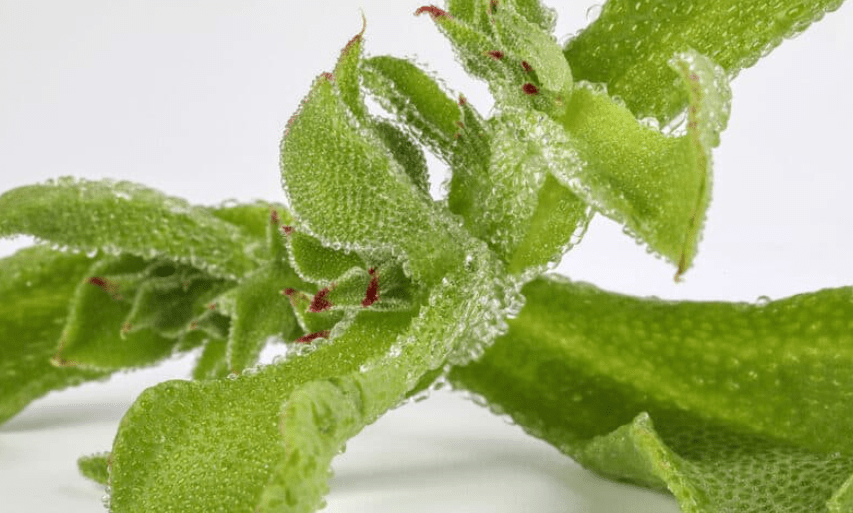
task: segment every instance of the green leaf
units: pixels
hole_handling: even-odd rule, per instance
[[[512,262],[511,271],[520,272],[530,266],[542,265],[562,256],[560,252],[580,226],[585,226],[589,211],[584,203],[550,176],[555,173],[561,176],[583,166],[561,127],[544,114],[533,111],[509,109],[489,120],[483,137],[466,130],[461,137],[465,139],[479,139],[471,144],[488,144],[485,157],[478,160],[472,151],[460,156],[460,165],[454,166],[454,178],[451,183],[450,206],[455,213],[462,215],[470,232],[487,243],[506,262]],[[550,190],[543,190],[547,181]],[[548,233],[544,229],[556,229]]]
[[[364,267],[364,262],[356,253],[335,249],[325,246],[316,238],[296,230],[291,230],[287,237],[287,248],[293,268],[303,280],[317,284],[327,283],[335,279],[354,267]]]
[[[514,9],[531,23],[536,24],[543,31],[549,33],[553,32],[556,24],[556,12],[551,8],[546,7],[538,0],[505,0],[498,4],[498,8],[502,5],[512,5]]]
[[[515,283],[499,280],[502,269],[482,247],[476,258],[437,284],[414,319],[409,313],[361,310],[352,322],[332,336],[332,343],[320,344],[314,351],[233,379],[210,382],[167,382],[145,392],[127,414],[114,443],[111,473],[112,511],[176,511],[221,509],[227,511],[314,511],[327,487],[329,461],[340,451],[345,441],[389,408],[398,404],[426,373],[442,366],[446,360],[466,361],[497,333],[508,308],[515,308]]]
[[[502,3],[496,8],[492,2],[453,2],[451,7],[459,10],[462,17],[453,16],[433,7],[420,8],[415,14],[428,13],[454,46],[458,58],[469,73],[486,81],[498,104],[529,108],[556,115],[563,113],[572,87],[572,75],[553,36],[517,12],[511,3]],[[529,2],[522,2],[529,8]]]
[[[363,26],[361,32],[352,38],[342,50],[333,73],[341,99],[358,119],[366,119],[367,111],[363,102],[360,85],[360,72],[359,68],[362,58],[363,35],[366,28],[366,18],[362,15]]]
[[[228,342],[225,338],[218,338],[205,335],[203,337],[204,346],[191,375],[193,380],[208,380],[224,378],[230,374],[231,370],[229,364],[227,352]]]
[[[49,361],[56,351],[64,320],[68,313],[68,304],[78,283],[92,264],[93,259],[81,254],[65,254],[40,245],[22,250],[0,260],[0,334],[0,424],[16,414],[30,402],[53,390],[57,390],[107,376],[105,372],[53,367]]]
[[[572,148],[587,165],[579,167],[567,167],[557,178],[599,211],[624,224],[627,230],[644,242],[653,250],[676,264],[679,276],[689,268],[695,256],[710,196],[711,182],[711,149],[718,144],[720,132],[727,126],[731,92],[722,70],[706,58],[692,51],[676,56],[670,63],[680,76],[691,98],[686,134],[679,137],[668,137],[655,130],[639,124],[628,110],[601,91],[591,87],[576,87],[567,111],[561,122],[568,133]]]
[[[419,140],[441,156],[446,157],[450,153],[461,116],[457,103],[449,97],[435,79],[407,60],[386,56],[367,58],[363,63],[364,84],[382,106],[413,131]]]
[[[664,123],[669,122],[687,106],[690,100],[684,89],[672,86],[679,80],[676,74],[667,64],[673,55],[691,49],[708,57],[719,64],[731,79],[742,69],[749,67],[787,38],[801,32],[828,12],[838,8],[844,0],[765,0],[758,2],[731,0],[706,1],[680,0],[663,2],[652,0],[609,0],[596,20],[567,44],[564,51],[576,79],[607,84],[609,93],[620,97],[637,117],[654,117]]]
[[[231,318],[227,347],[230,372],[239,372],[255,364],[265,344],[270,337],[275,337],[281,340],[291,340],[301,334],[301,330],[288,299],[282,295],[281,290],[297,281],[301,282],[285,264],[270,264],[259,269],[247,277],[237,286],[218,299],[218,308]]]
[[[252,240],[232,225],[214,217],[207,209],[192,206],[183,200],[167,196],[155,190],[128,182],[94,181],[70,178],[62,178],[43,184],[20,187],[0,195],[0,237],[26,234],[61,246],[89,251],[100,249],[109,254],[127,253],[148,259],[162,257],[200,269],[213,276],[228,278],[239,276],[253,269],[255,264],[251,256]]]
[[[333,344],[323,344],[312,352],[234,379],[199,382],[174,381],[161,384],[145,391],[127,413],[114,442],[111,472],[111,510],[117,513],[143,511],[154,513],[168,511],[255,511],[276,465],[285,457],[287,448],[282,442],[280,411],[283,403],[297,386],[312,380],[355,372],[370,356],[386,351],[394,339],[394,333],[405,328],[409,319],[404,315],[389,316],[365,311],[361,313],[362,322],[355,324]],[[305,478],[299,483],[309,484]]]
[[[372,128],[407,174],[416,187],[426,195],[429,195],[429,177],[427,164],[423,153],[419,146],[403,131],[390,122],[377,118],[371,123]]]
[[[351,250],[389,248],[398,255],[404,255],[414,279],[433,284],[450,269],[457,267],[464,258],[460,247],[468,238],[457,224],[433,202],[423,194],[377,138],[351,118],[336,92],[331,78],[324,74],[315,82],[313,89],[289,124],[282,143],[282,172],[284,187],[300,225],[326,245]]]
[[[71,308],[59,342],[59,348],[53,362],[61,366],[79,366],[107,370],[146,366],[172,354],[177,339],[165,337],[150,328],[135,329],[127,320],[133,309],[133,299],[140,287],[148,278],[148,263],[135,256],[106,257],[92,265],[88,272],[88,277],[79,281],[71,302]]]
[[[83,476],[101,485],[107,485],[109,480],[109,462],[110,454],[107,452],[80,457],[77,462],[79,470]]]
[[[163,262],[159,262],[149,266],[145,271],[146,277],[138,286],[132,298],[132,306],[124,321],[123,330],[128,333],[143,330],[152,330],[162,336],[169,338],[178,338],[190,328],[190,323],[210,308],[216,307],[210,302],[226,289],[234,286],[233,282],[210,278],[197,270],[190,267]]]
[[[499,339],[479,361],[451,372],[451,381],[485,397],[498,410],[509,414],[529,432],[544,439],[599,473],[655,488],[670,488],[686,512],[736,511],[749,513],[825,511],[825,503],[853,472],[853,442],[849,436],[849,423],[853,413],[853,378],[848,370],[853,362],[853,339],[850,320],[853,309],[853,288],[831,289],[763,304],[676,302],[628,297],[552,278],[533,281],[525,287],[526,305],[506,336]]]

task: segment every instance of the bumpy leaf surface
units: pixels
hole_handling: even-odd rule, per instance
[[[767,0],[752,2],[736,0],[701,1],[693,0],[660,1],[656,0],[609,0],[604,5],[600,16],[565,47],[565,55],[577,79],[607,84],[610,94],[621,97],[634,114],[640,117],[655,117],[666,124],[687,106],[689,99],[685,91],[672,85],[678,77],[666,63],[676,54],[691,49],[707,56],[724,68],[730,77],[734,77],[741,69],[749,67],[788,37],[793,36],[841,5],[844,0]]]
[[[827,511],[827,500],[840,505],[850,500],[850,490],[842,486],[853,472],[853,445],[851,441],[853,382],[849,370],[853,364],[853,290],[849,288],[825,290],[760,305],[742,304],[675,302],[634,298],[600,291],[592,286],[542,278],[523,289],[528,301],[520,316],[510,322],[511,328],[477,363],[453,370],[453,381],[482,395],[501,411],[509,414],[529,432],[546,440],[598,473],[655,488],[669,488],[687,513],[734,511],[749,513]]]
[[[679,275],[689,268],[696,253],[710,195],[711,181],[711,149],[719,143],[719,134],[727,124],[730,101],[730,89],[722,70],[706,58],[694,52],[688,52],[675,57],[670,64],[675,69],[690,97],[686,135],[678,137],[668,137],[653,129],[640,125],[626,108],[615,102],[602,91],[591,87],[576,88],[565,115],[561,120],[579,157],[587,165],[579,167],[567,167],[560,177],[562,182],[600,211],[625,225],[627,229],[657,252],[677,265]]]
[[[389,248],[404,256],[415,279],[429,283],[435,282],[464,259],[458,247],[468,238],[458,225],[443,211],[421,192],[376,136],[358,123],[338,96],[331,76],[323,75],[316,81],[310,94],[289,124],[282,143],[282,169],[283,183],[295,215],[308,231],[326,244],[351,249]]]
[[[50,360],[56,351],[64,320],[68,313],[68,304],[78,284],[92,264],[93,259],[81,254],[65,254],[40,246],[20,250],[11,256],[0,260],[0,334],[0,424],[12,417],[31,401],[49,392],[106,376],[105,372],[52,367]]]
[[[89,251],[100,249],[109,254],[126,253],[149,259],[163,257],[201,269],[213,276],[232,278],[250,271],[255,265],[250,255],[253,241],[232,225],[214,217],[207,209],[192,206],[183,200],[167,196],[153,189],[128,182],[94,181],[70,178],[61,178],[44,184],[20,187],[0,195],[0,236],[30,235],[57,245]]]
[[[78,460],[78,468],[83,476],[99,484],[107,485],[109,478],[109,452],[80,457]]]

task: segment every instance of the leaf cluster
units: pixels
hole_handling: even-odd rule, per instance
[[[581,239],[593,214],[607,215],[683,275],[695,260],[711,190],[712,153],[730,116],[730,79],[785,39],[840,5],[840,0],[782,2],[608,1],[598,19],[563,47],[552,36],[556,14],[535,0],[449,0],[446,9],[425,5],[414,14],[430,18],[451,43],[467,72],[487,83],[497,106],[486,116],[408,59],[364,54],[364,30],[346,44],[333,71],[319,75],[286,129],[281,146],[281,174],[288,205],[263,203],[200,207],[137,184],[64,178],[0,194],[0,236],[33,235],[40,243],[0,262],[0,422],[45,393],[194,350],[199,356],[190,381],[169,381],[144,391],[123,419],[110,452],[80,459],[82,474],[110,487],[110,509],[115,512],[222,511],[310,512],[322,507],[332,460],[361,429],[413,395],[444,381],[469,392],[590,469],[608,477],[671,492],[685,512],[844,512],[853,509],[853,443],[849,436],[853,407],[853,290],[846,288],[817,291],[765,304],[675,302],[629,297],[545,273]],[[446,199],[429,196],[425,150],[450,168]],[[284,344],[287,355],[266,366],[257,363],[267,344]],[[368,95],[385,110],[381,115],[367,108]]]

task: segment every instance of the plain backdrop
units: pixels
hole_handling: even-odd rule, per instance
[[[134,180],[206,205],[230,198],[281,201],[277,151],[282,129],[316,75],[332,67],[343,44],[362,27],[362,11],[367,19],[367,53],[415,57],[485,113],[491,108],[486,86],[467,77],[428,17],[412,17],[420,2],[413,0],[242,1],[0,0],[0,191],[62,175]],[[853,284],[853,211],[850,207],[853,119],[853,7],[849,3],[782,47],[735,80],[731,122],[715,155],[713,198],[698,259],[682,284],[673,283],[674,268],[650,255],[609,220],[596,218],[584,242],[564,259],[559,272],[614,290],[661,297],[750,301],[763,294],[775,298],[825,287]],[[327,512],[503,512],[664,513],[678,510],[666,496],[602,480],[582,470],[552,449],[460,395],[437,393],[429,400],[397,409],[363,432],[337,461]],[[4,512],[99,512],[102,489],[76,475],[77,455],[109,449],[119,418],[142,389],[164,379],[186,377],[193,356],[52,395],[37,402],[0,429],[0,498]],[[586,24],[590,2],[562,2],[557,34],[563,40]],[[0,241],[0,255],[6,255],[29,240]],[[432,158],[433,181],[438,185],[446,170]]]

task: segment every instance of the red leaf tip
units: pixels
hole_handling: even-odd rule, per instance
[[[294,342],[301,343],[309,343],[319,338],[328,338],[330,333],[329,330],[325,330],[307,334],[299,338]]]
[[[444,17],[450,17],[448,12],[435,6],[422,6],[415,11],[415,15],[418,16],[424,13],[429,13],[434,20]]]
[[[497,50],[494,50],[487,52],[489,56],[496,60],[500,60],[503,59],[504,55],[505,54],[501,51]]]
[[[538,87],[531,83],[525,83],[522,87],[523,92],[526,94],[531,95],[535,95],[539,93],[539,91]]]
[[[333,306],[331,302],[327,299],[327,297],[331,290],[332,286],[324,288],[317,292],[313,298],[309,307],[309,312],[319,312],[324,311],[329,309]]]
[[[362,307],[369,307],[380,299],[379,296],[379,283],[378,276],[376,273],[375,268],[370,268],[368,272],[372,278],[366,290],[365,297],[362,302]]]
[[[532,72],[533,71],[533,67],[526,61],[521,61],[521,65],[525,72],[528,73]]]

